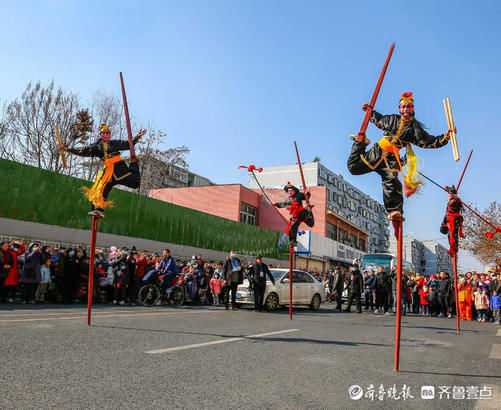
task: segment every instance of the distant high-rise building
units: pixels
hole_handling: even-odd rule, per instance
[[[369,232],[369,240],[367,244],[367,253],[388,252],[389,242],[389,222],[383,205],[343,179],[343,176],[335,173],[321,164],[320,159],[316,158],[314,162],[302,163],[306,187],[317,186],[325,186],[327,190],[327,207],[348,220],[352,223]],[[297,187],[302,188],[302,184],[297,164],[263,168],[262,172],[258,174],[259,181],[265,189],[281,189],[289,181]],[[259,188],[251,174],[249,180],[249,186],[254,189]]]

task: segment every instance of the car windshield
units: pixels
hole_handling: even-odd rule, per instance
[[[284,272],[283,270],[279,270],[271,269],[271,273],[274,279],[277,280],[284,274]]]

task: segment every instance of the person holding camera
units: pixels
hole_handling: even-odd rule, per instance
[[[41,281],[41,265],[45,263],[46,257],[42,252],[39,243],[34,242],[29,245],[28,250],[25,254],[25,259],[24,268],[21,274],[21,279],[20,281],[23,285],[22,304],[30,303],[31,304],[35,304],[35,293],[38,285]]]
[[[223,266],[223,283],[225,298],[225,309],[229,311],[229,295],[231,290],[231,298],[232,310],[238,310],[236,303],[236,295],[237,289],[239,284],[243,283],[243,267],[241,261],[237,257],[237,253],[233,250],[230,251],[230,256],[225,262]]]

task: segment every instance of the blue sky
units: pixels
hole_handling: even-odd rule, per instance
[[[415,150],[422,160],[423,172],[444,184],[456,183],[469,150],[475,151],[462,187],[462,197],[483,207],[500,198],[501,184],[497,167],[501,145],[497,121],[501,84],[499,80],[501,57],[500,35],[501,3],[493,0],[475,3],[463,1],[356,1],[182,1],[52,1],[1,2],[2,23],[0,29],[4,65],[0,66],[1,101],[19,96],[29,81],[55,82],[64,88],[79,93],[84,101],[89,101],[94,91],[99,89],[120,95],[118,72],[124,71],[131,113],[143,123],[154,120],[157,127],[167,132],[166,146],[186,144],[191,150],[189,161],[192,170],[219,183],[247,182],[246,172],[237,170],[238,165],[253,163],[260,167],[295,163],[293,140],[297,140],[304,162],[320,155],[322,163],[377,199],[382,200],[379,176],[373,174],[357,177],[349,175],[345,163],[351,146],[348,136],[358,131],[363,118],[362,103],[369,100],[390,44],[397,43],[376,107],[382,113],[394,113],[401,91],[415,92],[416,117],[435,135],[445,132],[446,123],[441,100],[450,96],[458,131],[461,161],[454,164],[450,146],[437,150]],[[420,195],[409,199],[405,204],[406,232],[420,239],[441,238],[438,229],[445,205],[446,196],[429,183]],[[371,125],[367,135],[374,141],[380,138],[381,132]]]

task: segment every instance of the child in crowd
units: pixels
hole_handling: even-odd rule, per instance
[[[425,284],[420,291],[420,296],[421,314],[424,315],[429,316],[429,303],[428,299],[429,293],[428,288]]]
[[[45,303],[44,298],[45,300],[45,294],[47,290],[48,285],[51,280],[51,273],[50,271],[51,261],[49,257],[45,262],[40,268],[41,272],[41,282],[40,282],[35,295],[35,303]]]
[[[490,302],[490,308],[491,308],[493,312],[493,316],[495,323],[499,325],[500,323],[500,316],[501,306],[500,295],[498,295],[498,291],[494,289]]]
[[[220,304],[219,301],[219,294],[221,293],[222,281],[221,281],[219,273],[216,272],[213,277],[210,281],[210,287],[213,301],[213,305],[217,306]]]
[[[429,311],[430,315],[434,317],[438,315],[440,312],[440,305],[438,297],[438,291],[432,286],[428,287],[429,293],[428,297],[429,303]]]
[[[480,285],[475,293],[475,305],[478,315],[477,321],[486,322],[487,316],[487,312],[489,308],[489,299],[487,293],[487,289],[483,288]]]

